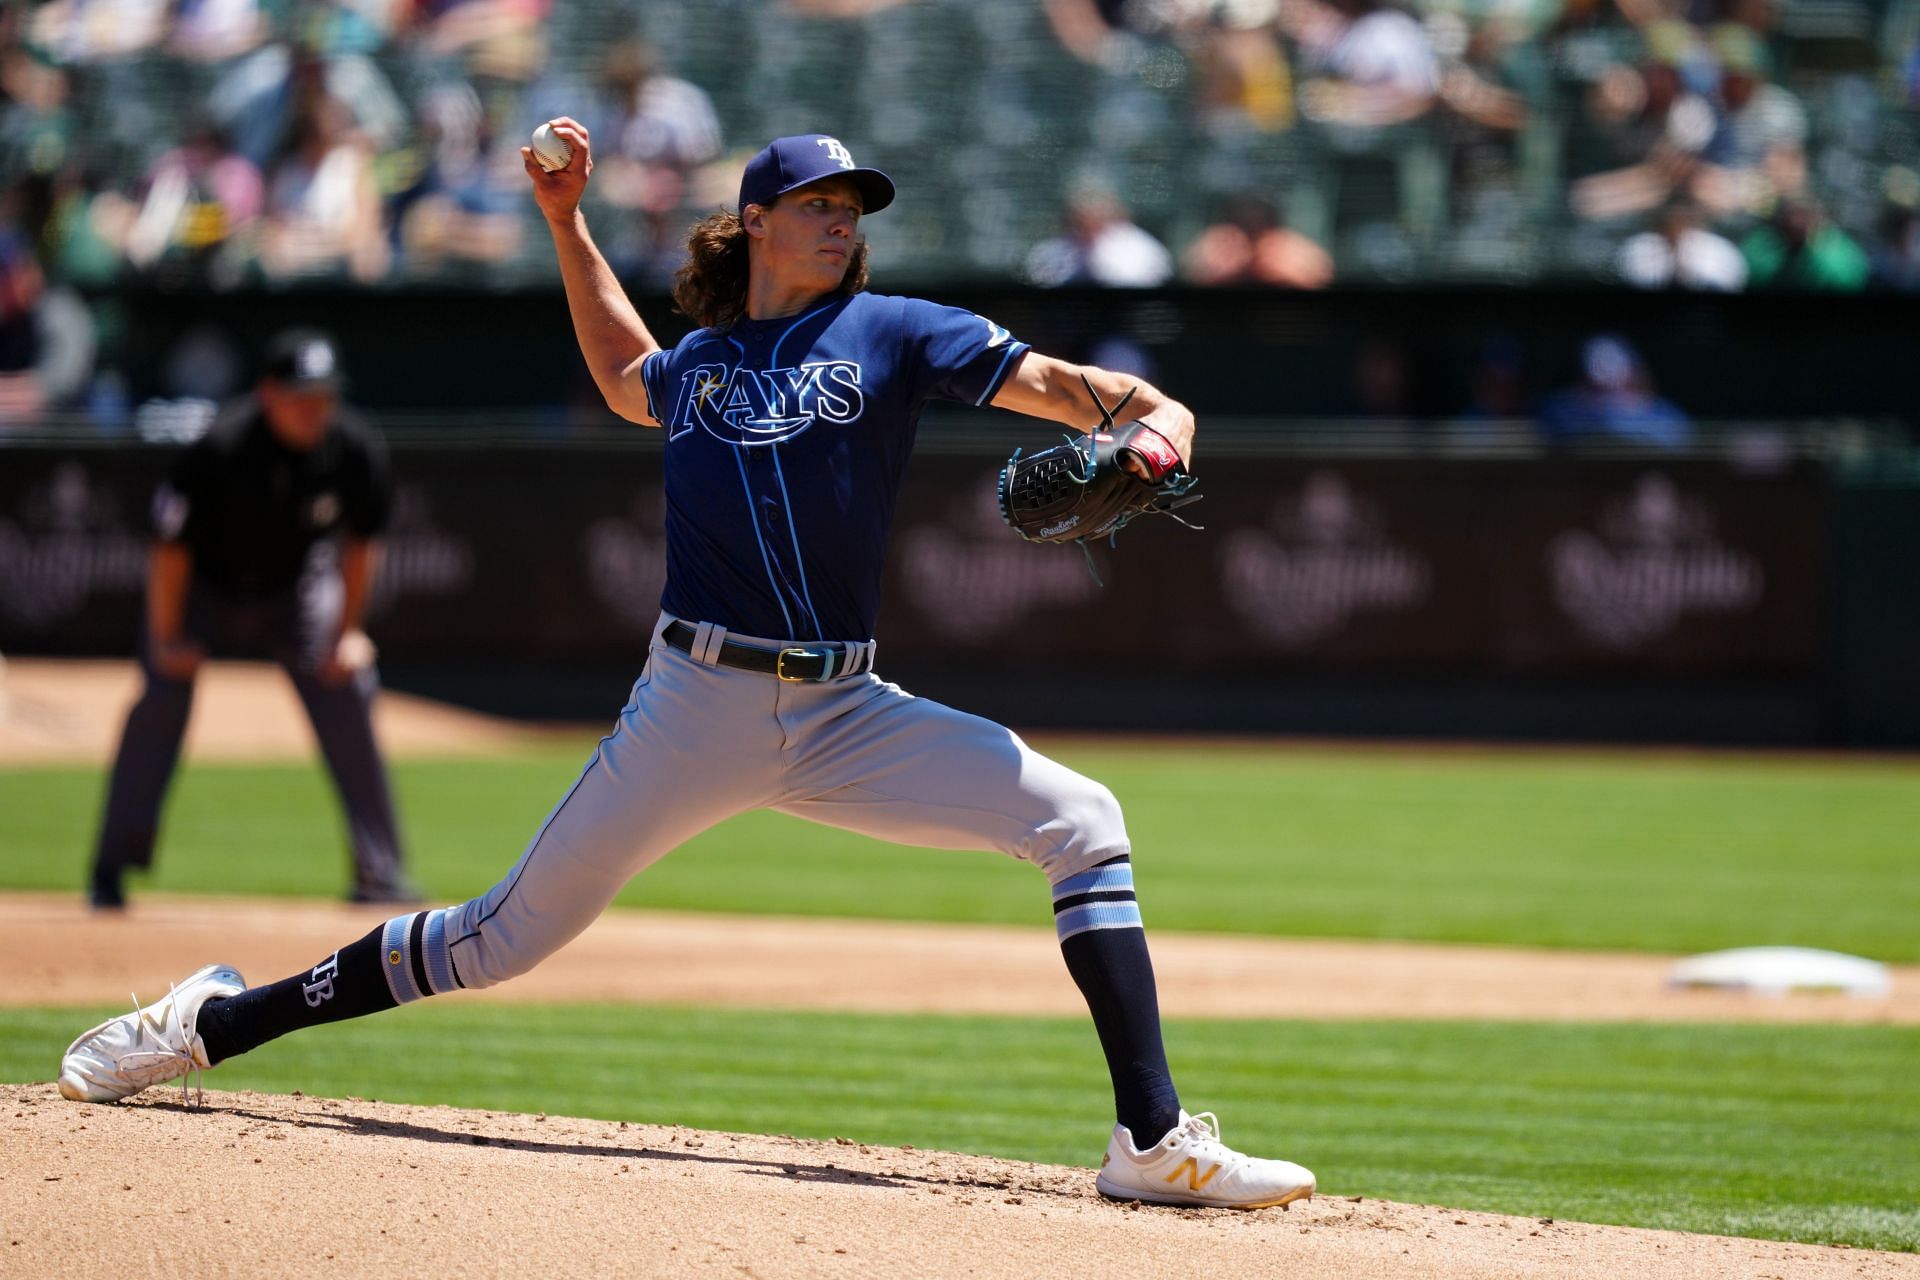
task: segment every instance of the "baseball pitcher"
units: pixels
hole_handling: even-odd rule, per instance
[[[403,914],[284,982],[250,989],[229,966],[203,968],[158,1003],[88,1031],[66,1053],[58,1086],[72,1100],[111,1101],[237,1055],[290,1031],[515,978],[584,931],[632,877],[698,832],[747,809],[767,808],[905,845],[996,850],[1034,865],[1047,879],[1065,965],[1085,996],[1110,1069],[1117,1116],[1096,1185],[1109,1198],[1255,1209],[1311,1196],[1315,1177],[1293,1162],[1249,1157],[1223,1144],[1213,1115],[1183,1110],[1163,1051],[1156,993],[1120,806],[1107,788],[1037,753],[1006,727],[907,693],[875,674],[874,629],[886,540],[921,411],[933,399],[990,405],[1095,434],[1074,456],[1002,473],[1002,508],[1022,534],[1050,541],[1108,537],[1132,515],[1168,510],[1190,497],[1193,414],[1138,378],[1048,358],[982,316],[922,300],[871,294],[861,224],[895,200],[894,182],[823,134],[777,138],[746,165],[737,206],[696,223],[673,297],[696,327],[669,349],[655,341],[593,243],[579,204],[593,167],[588,130],[566,117],[548,123],[567,153],[553,169],[525,149],[525,168],[556,247],[578,343],[612,411],[665,434],[667,579],[647,661],[618,720],[504,878],[483,896],[446,909]]]

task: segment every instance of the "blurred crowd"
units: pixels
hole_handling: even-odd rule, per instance
[[[501,287],[551,281],[555,268],[526,193],[517,150],[535,122],[565,112],[593,129],[597,166],[590,217],[614,267],[645,289],[671,276],[686,221],[728,201],[743,157],[776,131],[837,130],[907,183],[917,199],[871,229],[891,281],[1023,279],[1040,285],[1325,287],[1335,282],[1612,282],[1646,289],[1920,290],[1920,9],[1908,0],[1406,0],[785,0],[53,0],[0,6],[0,416],[115,391],[85,374],[98,332],[79,296],[119,284],[225,289],[317,281],[379,288],[419,280]]]
[[[1894,0],[1408,0],[1404,8],[1372,0],[1047,0],[1055,31],[1079,59],[1112,68],[1157,43],[1179,50],[1192,75],[1191,119],[1197,149],[1229,158],[1182,190],[1211,195],[1216,220],[1189,236],[1177,258],[1136,243],[1120,272],[1102,264],[1110,249],[1139,239],[1109,192],[1071,201],[1060,242],[1081,245],[1081,276],[1128,284],[1143,276],[1301,287],[1336,278],[1614,281],[1645,289],[1920,289],[1920,7]],[[1262,149],[1279,157],[1250,167],[1262,182],[1233,190],[1217,174]],[[1033,260],[1033,274],[1058,274],[1058,246]]]

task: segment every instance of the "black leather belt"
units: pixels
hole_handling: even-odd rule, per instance
[[[765,648],[728,639],[723,639],[715,658],[718,665],[772,675],[787,682],[824,681],[840,677],[862,674],[872,667],[874,646],[824,642],[775,648]],[[696,625],[677,619],[664,629],[661,639],[674,648],[693,657],[693,644],[698,634]],[[849,659],[849,650],[859,651],[852,659],[852,669],[843,670]]]

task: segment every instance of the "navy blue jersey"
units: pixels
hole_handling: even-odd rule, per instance
[[[665,429],[667,577],[661,607],[682,619],[713,622],[742,634],[798,640],[865,640],[875,631],[884,550],[921,409],[932,398],[987,404],[1028,347],[979,315],[921,300],[861,294],[828,302],[798,316],[765,321],[743,319],[727,331],[699,330],[644,361],[642,375],[651,414]]]

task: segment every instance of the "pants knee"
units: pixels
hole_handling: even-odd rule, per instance
[[[485,899],[476,899],[449,911],[449,959],[462,987],[470,989],[484,989],[508,981],[530,971],[541,957],[515,945],[505,930],[469,923],[477,919],[476,910],[485,908]]]
[[[526,974],[578,935],[597,913],[583,909],[575,915],[523,910],[504,901],[514,885],[512,878],[485,894],[446,911],[446,941],[450,963],[461,987],[483,990]]]
[[[1130,845],[1120,804],[1109,788],[1096,781],[1076,776],[1076,785],[1061,797],[1058,815],[1041,834],[1045,842],[1033,859],[1054,885],[1101,862],[1130,853]]]
[[[510,980],[530,970],[534,964],[518,962],[511,950],[490,943],[484,932],[466,939],[450,948],[451,961],[462,986],[469,989],[484,989]]]

